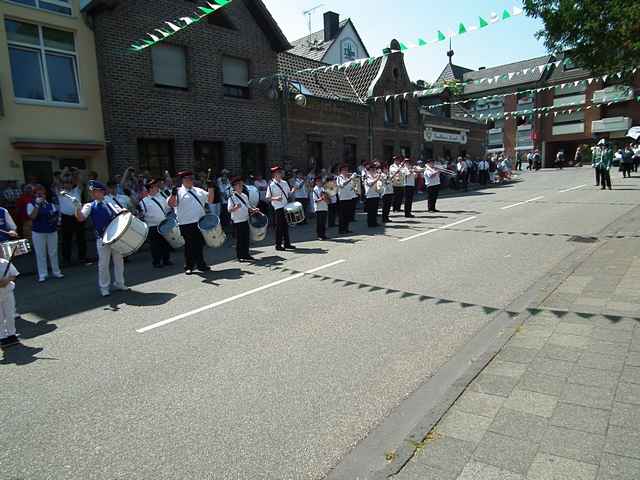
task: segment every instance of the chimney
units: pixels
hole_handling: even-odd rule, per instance
[[[336,38],[338,34],[339,28],[339,14],[330,11],[325,13],[324,14],[324,41],[327,42],[332,40]]]

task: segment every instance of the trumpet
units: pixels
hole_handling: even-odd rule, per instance
[[[434,166],[433,167],[429,167],[443,174],[451,176],[457,176],[457,172],[442,167]]]

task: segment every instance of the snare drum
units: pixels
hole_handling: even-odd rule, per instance
[[[291,202],[284,207],[286,220],[289,225],[295,225],[304,222],[305,218],[304,207],[300,202]]]
[[[0,243],[0,257],[8,260],[11,258],[14,251],[15,250],[14,256],[19,256],[28,254],[31,250],[31,245],[27,239],[19,239],[21,240],[8,241]]]
[[[265,239],[269,222],[267,216],[261,213],[250,216],[249,220],[250,234],[250,238],[252,242],[259,242]]]
[[[116,252],[126,257],[131,255],[137,251],[145,243],[148,233],[148,226],[129,212],[127,212],[115,217],[108,226],[102,238],[103,244],[111,247]]]
[[[158,232],[169,244],[173,249],[179,249],[185,245],[185,241],[181,234],[178,222],[175,216],[171,216],[162,222],[158,227]]]
[[[213,214],[208,214],[201,218],[198,223],[198,227],[203,236],[204,239],[207,246],[213,248],[218,248],[222,246],[227,238],[222,228],[221,222],[219,217]]]

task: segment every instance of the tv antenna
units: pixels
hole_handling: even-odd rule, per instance
[[[303,11],[303,15],[307,16],[308,18],[308,23],[309,35],[311,35],[312,31],[312,15],[315,11],[324,6],[324,4],[319,4],[306,11]]]

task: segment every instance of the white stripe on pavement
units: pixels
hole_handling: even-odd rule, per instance
[[[405,242],[417,238],[439,231],[447,229],[461,224],[475,219],[478,217],[474,216],[456,222],[448,225],[426,231],[409,237],[398,240],[401,242]]]
[[[512,205],[506,206],[501,208],[501,210],[507,210],[512,208],[530,203],[535,201],[540,200],[544,198],[544,196],[539,196],[541,197],[538,197],[521,202]]]
[[[582,185],[575,187],[564,190],[562,190],[558,193],[565,193],[577,190],[583,188],[587,186],[585,183],[584,185]]]
[[[279,285],[298,279],[306,275],[312,274],[316,272],[347,262],[343,259],[310,270],[293,275],[283,279],[257,288],[228,298],[199,308],[170,318],[142,328],[137,330],[138,333],[144,333],[186,318],[220,306]]]

